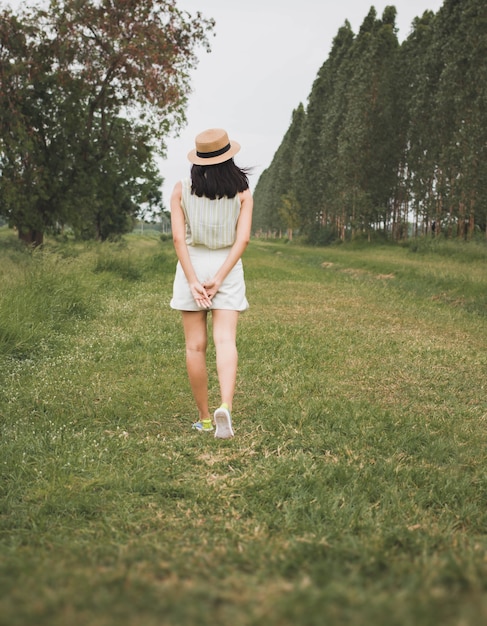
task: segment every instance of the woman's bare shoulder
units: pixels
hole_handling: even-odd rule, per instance
[[[239,192],[239,196],[241,201],[250,199],[252,198],[252,194],[249,187],[247,189],[241,192]]]

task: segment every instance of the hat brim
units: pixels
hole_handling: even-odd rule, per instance
[[[231,159],[234,155],[238,153],[241,147],[239,143],[233,140],[230,140],[230,149],[221,155],[214,157],[207,158],[199,157],[195,148],[188,153],[188,160],[192,163],[198,165],[213,165],[221,163]]]

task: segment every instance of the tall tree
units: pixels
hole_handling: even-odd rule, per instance
[[[395,27],[395,8],[386,6],[382,19],[377,19],[373,6],[362,25],[350,53],[352,73],[348,80],[348,107],[338,141],[338,189],[344,204],[344,213],[348,218],[353,231],[369,231],[373,227],[385,224],[394,192],[397,174],[397,165],[400,158],[400,146],[395,138],[398,124],[395,93],[396,59],[399,47]]]
[[[300,207],[294,192],[291,191],[281,197],[278,211],[279,215],[286,227],[287,231],[287,237],[291,242],[293,239],[293,234],[295,229],[299,228],[301,224],[300,215]]]
[[[122,214],[122,220],[106,219],[104,229],[95,227],[94,232],[103,238],[113,225],[115,231],[133,211],[140,176],[149,176],[155,182],[154,156],[165,152],[164,138],[170,130],[175,131],[184,123],[190,71],[197,63],[195,49],[202,44],[209,51],[208,35],[215,24],[198,13],[194,17],[178,9],[174,0],[52,0],[48,10],[29,8],[20,17],[7,10],[1,15],[0,40],[0,122],[3,132],[0,138],[0,210],[19,231],[20,236],[40,242],[43,232],[61,222],[79,223],[80,215],[95,216],[109,206]],[[107,191],[107,176],[113,180],[113,190],[124,188],[125,198],[100,203],[100,190]],[[141,159],[137,174],[134,159]],[[129,144],[136,146],[136,150],[126,149]],[[132,183],[126,185],[127,174]]]
[[[346,81],[339,81],[340,75],[347,75],[349,69],[345,67],[354,38],[350,25],[347,21],[334,38],[332,48],[329,56],[320,69],[311,89],[302,130],[298,142],[295,178],[295,192],[301,208],[301,227],[305,229],[311,240],[320,240],[322,230],[334,229],[336,218],[334,211],[336,154],[337,150],[337,137],[342,126],[344,113],[346,109]]]
[[[429,11],[413,21],[411,34],[400,47],[395,28],[396,11],[393,6],[386,7],[380,20],[372,6],[356,37],[347,22],[338,32],[330,54],[320,69],[311,90],[306,111],[302,109],[283,140],[270,166],[259,179],[256,189],[258,223],[280,228],[298,213],[299,228],[315,242],[326,241],[336,232],[341,237],[383,229],[396,240],[408,235],[410,216],[414,215],[414,234],[432,232],[471,238],[477,229],[487,230],[487,5],[484,0],[446,0],[437,14]],[[284,201],[279,212],[279,199],[284,195]]]
[[[414,20],[412,31],[401,47],[401,66],[404,83],[401,90],[402,100],[406,103],[407,111],[408,127],[405,145],[405,155],[406,165],[404,177],[411,207],[414,211],[415,229],[417,235],[420,222],[427,227],[434,220],[436,211],[435,186],[435,165],[438,161],[439,141],[442,129],[433,128],[434,118],[434,103],[441,66],[441,62],[433,51],[433,33],[435,16],[433,12],[427,10],[421,17]]]
[[[487,98],[487,6],[480,0],[446,0],[437,14],[426,12],[421,19],[415,20],[413,32],[403,45],[406,71],[410,79],[409,102],[410,127],[408,137],[408,160],[409,176],[417,218],[428,231],[433,225],[435,234],[472,236],[476,224],[485,229],[487,178],[487,111],[485,105]]]
[[[281,144],[276,152],[270,165],[259,179],[254,192],[254,229],[266,231],[287,229],[288,220],[284,221],[280,212],[283,197],[293,190],[293,176],[297,166],[297,144],[305,116],[304,106],[300,104],[297,109],[293,111],[291,123],[285,135]]]
[[[435,26],[435,49],[441,56],[442,63],[435,103],[435,114],[437,125],[441,123],[444,129],[444,138],[439,155],[438,169],[442,174],[442,191],[449,218],[454,217],[458,237],[471,237],[474,233],[476,217],[485,222],[485,209],[487,142],[487,5],[479,0],[446,0],[437,15]]]

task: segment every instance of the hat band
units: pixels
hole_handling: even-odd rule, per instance
[[[209,152],[201,152],[197,151],[196,154],[199,158],[211,158],[219,156],[227,152],[231,148],[231,144],[229,142],[226,146],[221,149],[215,151]]]

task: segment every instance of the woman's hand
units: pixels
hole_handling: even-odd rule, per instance
[[[213,278],[203,283],[203,286],[210,300],[212,300],[219,290],[221,285],[220,281],[219,281],[215,278]]]
[[[195,283],[190,283],[190,287],[192,295],[194,299],[198,306],[202,308],[207,309],[211,308],[211,299],[208,292],[202,284],[198,282],[193,282]]]

